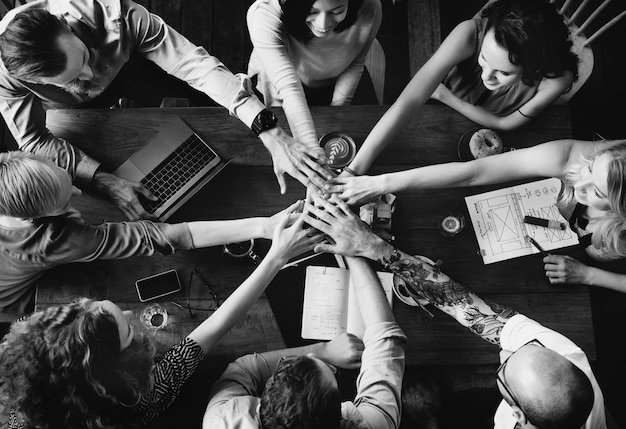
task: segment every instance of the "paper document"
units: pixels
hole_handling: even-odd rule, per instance
[[[365,330],[361,313],[359,309],[357,296],[351,280],[349,270],[341,268],[314,266],[307,266],[306,273],[303,309],[302,338],[309,339],[329,340],[346,331],[362,338]],[[389,304],[392,305],[393,273],[377,272]]]
[[[570,228],[566,221],[559,212],[555,204],[561,187],[561,181],[555,178],[551,178],[467,197],[465,199],[478,242],[481,254],[485,264],[506,260],[539,252],[532,244],[526,241],[525,236],[527,235],[535,239],[546,251],[578,244],[578,237]],[[523,223],[524,215],[564,222],[568,225],[565,230],[555,229]]]

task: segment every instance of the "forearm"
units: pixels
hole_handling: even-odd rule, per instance
[[[234,243],[256,238],[271,238],[272,232],[267,218],[259,217],[243,219],[220,221],[196,221],[187,223],[193,244],[193,248],[201,248],[225,244],[226,243]]]
[[[334,86],[333,97],[331,102],[331,106],[341,106],[350,105],[352,99],[362,76],[364,68],[364,58],[361,62],[356,60],[342,73],[338,76]]]
[[[423,189],[434,189],[471,186],[473,185],[475,169],[471,163],[462,163],[455,162],[443,164],[431,165],[398,172],[382,174],[378,176],[379,186],[381,194]]]
[[[622,293],[626,293],[626,275],[605,270],[595,267],[589,267],[585,282],[588,286],[601,287],[617,291]]]
[[[366,328],[379,323],[395,321],[394,317],[379,280],[376,274],[365,259],[348,257],[347,262],[350,273],[352,283],[357,293],[358,306],[362,309],[363,314],[367,313],[367,317],[364,317],[363,321]]]
[[[425,299],[469,329],[473,333],[494,344],[499,344],[500,334],[505,322],[517,313],[512,310],[482,299],[469,289],[451,279],[436,268],[416,258],[394,248],[389,244],[384,242],[380,244],[378,252],[375,257],[378,262],[384,265],[403,280],[412,294]]]
[[[367,137],[362,146],[358,151],[354,159],[348,167],[359,174],[365,174],[378,156],[400,131],[408,121],[414,111],[396,102],[383,116],[375,126]]]
[[[202,348],[205,354],[218,342],[225,333],[243,317],[261,295],[286,261],[282,258],[273,258],[269,253],[257,268],[229,297],[212,315],[189,334],[189,337],[197,342]]]

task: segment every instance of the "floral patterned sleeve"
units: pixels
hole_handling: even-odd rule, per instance
[[[140,418],[143,424],[150,424],[173,403],[180,393],[183,386],[195,371],[204,357],[201,347],[193,340],[186,338],[170,349],[161,360],[156,363],[153,374],[154,382],[151,392],[143,397],[133,410]]]

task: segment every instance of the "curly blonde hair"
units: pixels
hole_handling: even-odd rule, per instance
[[[595,219],[597,225],[592,236],[592,245],[600,251],[602,255],[612,259],[626,258],[626,140],[619,140],[596,145],[593,151],[582,154],[579,160],[570,164],[564,173],[563,180],[564,184],[563,191],[559,198],[559,204],[566,205],[574,204],[574,184],[580,179],[582,170],[588,168],[595,158],[608,153],[611,159],[608,166],[607,184],[608,188],[608,198],[611,211],[601,219]]]
[[[0,399],[6,408],[11,408],[26,426],[44,429],[61,427],[98,429],[109,428],[125,428],[138,426],[130,408],[150,386],[150,376],[155,354],[154,340],[147,336],[135,336],[130,346],[121,350],[118,327],[115,317],[92,300],[82,298],[70,304],[53,307],[34,314],[26,320],[14,323],[0,346]]]

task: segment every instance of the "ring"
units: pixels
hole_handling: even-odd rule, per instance
[[[343,193],[344,191],[344,185],[340,185],[341,192],[339,193]]]

